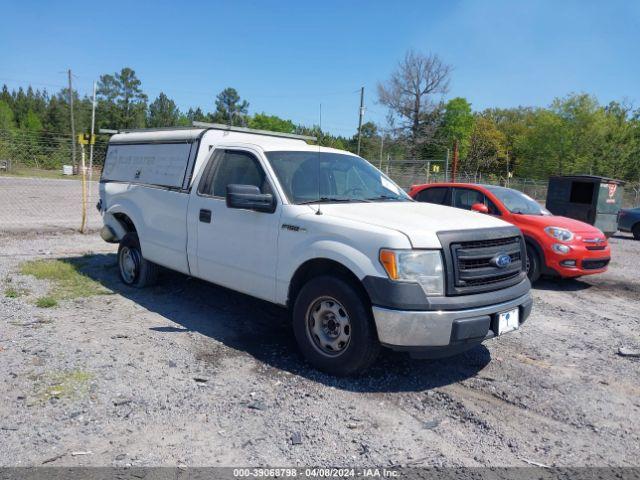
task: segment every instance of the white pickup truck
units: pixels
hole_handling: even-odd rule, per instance
[[[349,152],[308,144],[303,137],[199,123],[192,128],[131,131],[111,136],[101,181],[99,209],[105,222],[100,236],[106,241],[119,243],[118,262],[122,282],[139,288],[153,283],[161,266],[290,308],[296,341],[307,360],[318,369],[344,376],[360,372],[373,363],[381,346],[409,352],[412,356],[431,358],[457,354],[487,339],[519,328],[531,312],[530,284],[525,274],[526,254],[520,230],[490,216],[411,200],[399,186],[365,160]]]

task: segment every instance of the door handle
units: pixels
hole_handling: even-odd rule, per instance
[[[211,211],[206,209],[200,209],[199,214],[199,218],[200,222],[209,223],[211,222]]]

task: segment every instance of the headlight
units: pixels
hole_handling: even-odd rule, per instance
[[[567,242],[573,239],[573,233],[566,229],[559,227],[555,227],[551,226],[545,228],[544,231],[550,236],[560,241]]]
[[[427,295],[444,295],[444,276],[441,252],[438,250],[390,250],[384,249],[380,251],[379,259],[390,279],[398,281],[417,282],[422,288]]]

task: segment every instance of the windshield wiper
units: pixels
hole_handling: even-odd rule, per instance
[[[336,197],[321,197],[317,199],[296,203],[299,205],[302,205],[318,203],[333,203],[333,202],[337,203],[360,202],[366,202],[369,200],[364,199],[340,198]]]
[[[400,196],[380,195],[381,196],[365,198],[369,201],[382,200],[398,200],[405,201],[409,200],[405,198]]]

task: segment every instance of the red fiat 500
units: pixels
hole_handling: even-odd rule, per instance
[[[513,189],[498,186],[455,183],[441,183],[413,186],[408,194],[415,200],[471,210],[496,216],[520,228],[526,240],[528,261],[527,265],[529,278],[532,282],[538,279],[541,274],[549,274],[567,278],[604,272],[610,260],[610,248],[604,234],[598,229],[590,225],[573,219],[553,215],[534,200],[523,193]]]

